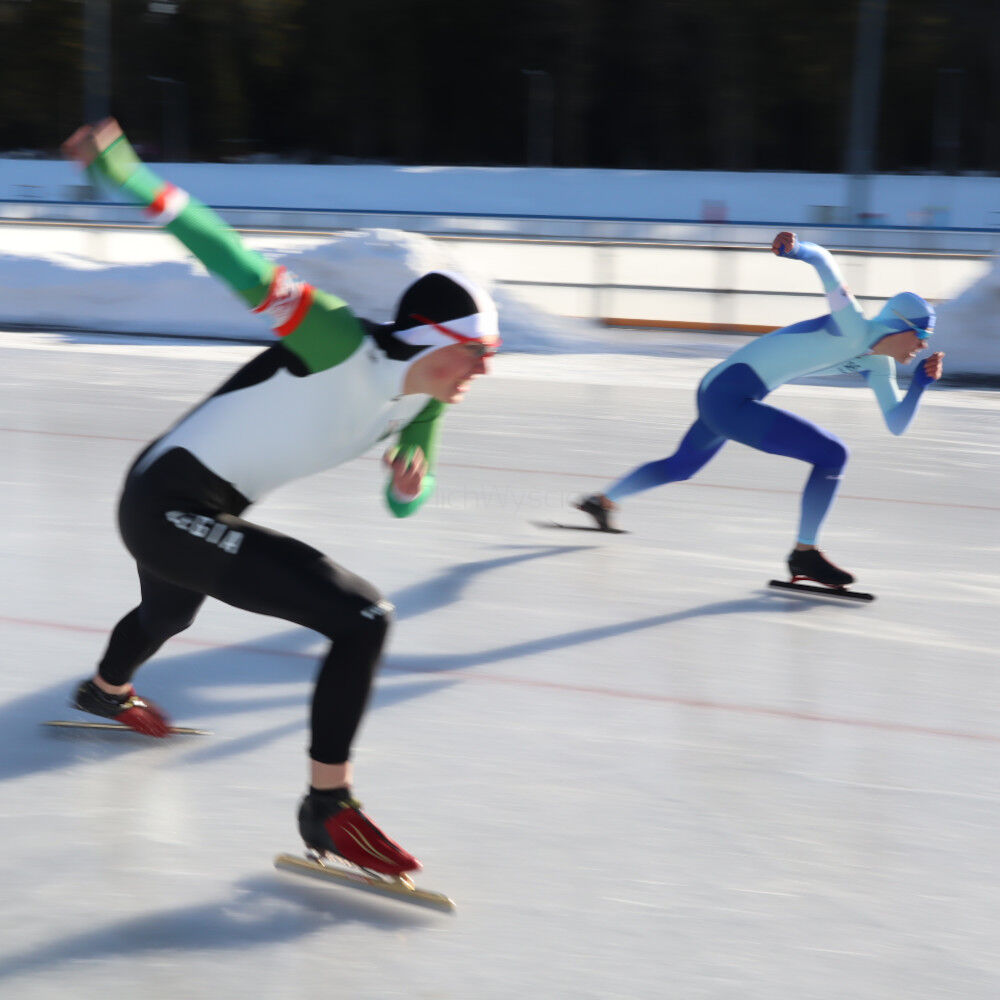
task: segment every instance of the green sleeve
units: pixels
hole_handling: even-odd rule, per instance
[[[441,420],[445,408],[443,403],[432,398],[416,417],[402,429],[399,436],[398,449],[404,452],[418,447],[423,451],[428,467],[428,471],[424,478],[421,493],[413,499],[404,503],[395,499],[391,493],[391,476],[385,490],[386,501],[393,514],[397,517],[406,517],[416,512],[434,492],[436,481],[434,472]]]
[[[181,241],[210,272],[221,278],[252,308],[260,306],[267,297],[277,270],[276,266],[262,255],[247,248],[238,233],[225,223],[219,215],[195,198],[188,196],[185,207],[164,227]],[[311,374],[340,364],[359,347],[365,337],[361,325],[345,302],[332,294],[310,288],[311,302],[307,311],[293,331],[283,338],[283,345],[301,359]],[[168,185],[143,163],[126,138],[122,135],[94,160],[89,169],[91,176],[105,185],[120,191],[131,201],[148,207]]]
[[[365,337],[364,329],[349,307],[341,300],[335,296],[317,289],[313,294],[313,302],[299,327],[282,341],[283,345],[301,359],[311,374],[334,367],[344,361],[359,348]]]
[[[186,206],[165,228],[180,240],[210,271],[225,281],[254,308],[265,298],[276,266],[259,254],[246,248],[240,236],[213,211],[190,196]],[[131,201],[149,207],[167,184],[141,162],[127,139],[122,135],[94,159],[89,169],[92,176],[120,192]]]

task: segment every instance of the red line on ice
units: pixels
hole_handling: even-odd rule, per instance
[[[384,672],[410,675],[422,673],[426,676],[449,676],[469,680],[514,686],[536,688],[700,709],[799,721],[838,725],[926,736],[938,736],[975,742],[1000,743],[1000,736],[996,735],[879,720],[846,717],[768,707],[714,701],[617,689],[488,674],[465,668],[428,671],[401,670],[386,666]],[[206,649],[228,649],[232,651],[290,658],[316,660],[320,654],[281,650],[249,644],[228,644],[175,636],[171,642]],[[110,628],[79,625],[41,620],[0,616],[0,624],[40,628],[90,634],[109,634]]]

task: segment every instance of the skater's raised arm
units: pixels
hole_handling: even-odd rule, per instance
[[[864,319],[863,311],[849,290],[832,256],[822,247],[816,244],[799,240],[794,233],[783,231],[776,236],[772,244],[772,252],[776,255],[806,262],[815,268],[820,277],[831,313],[835,320],[860,318]]]
[[[192,198],[184,191],[160,178],[142,162],[114,119],[107,119],[94,126],[83,126],[63,144],[64,154],[84,166],[96,183],[119,192],[129,200],[145,207],[145,216],[172,233],[211,271],[223,279],[254,308],[265,300],[276,267],[273,263],[245,247],[241,238],[214,212]]]
[[[96,181],[123,194],[126,198],[145,207],[146,216],[172,233],[214,274],[223,279],[255,312],[266,313],[276,334],[286,339],[284,345],[298,355],[309,371],[319,371],[339,363],[351,354],[363,339],[363,330],[343,299],[314,288],[245,246],[240,236],[213,211],[177,186],[164,181],[142,163],[115,119],[107,119],[94,126],[82,126],[63,145],[63,154],[81,164]]]

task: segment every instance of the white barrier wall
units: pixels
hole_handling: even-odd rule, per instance
[[[671,324],[781,326],[823,307],[824,300],[814,270],[806,264],[775,258],[764,246],[749,248],[704,244],[670,245],[450,237],[436,240],[467,269],[518,291],[519,296],[550,312],[591,319],[654,321]],[[110,265],[137,265],[189,260],[189,255],[171,235],[149,228],[98,228],[0,224],[0,252],[15,257],[45,259],[84,269]],[[851,289],[863,304],[878,304],[899,290],[913,290],[938,303],[957,296],[991,270],[988,258],[970,254],[838,251],[835,256]],[[337,234],[247,234],[249,244],[275,256],[327,244]]]
[[[783,227],[792,225],[846,223],[849,178],[838,174],[744,172],[344,165],[177,163],[152,165],[156,171],[212,205],[301,209],[622,219],[764,222]],[[1000,228],[1000,177],[920,175],[876,175],[868,180],[870,220],[883,226]],[[0,159],[0,200],[79,201],[87,178],[73,165],[59,160]]]

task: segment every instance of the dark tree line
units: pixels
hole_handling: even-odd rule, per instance
[[[107,0],[111,9],[110,108],[151,155],[211,159],[258,154],[302,159],[498,165],[548,161],[560,166],[840,171],[844,166],[859,0],[822,5],[789,0],[397,0]],[[1000,0],[889,0],[875,168],[884,171],[1000,171]],[[0,0],[0,150],[25,148],[50,152],[83,117],[84,0]]]

